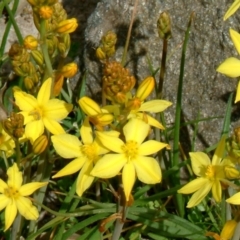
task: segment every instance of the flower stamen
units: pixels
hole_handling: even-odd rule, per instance
[[[130,161],[134,159],[138,156],[138,143],[134,141],[130,141],[126,142],[126,144],[122,146],[123,151],[125,154],[126,158]]]

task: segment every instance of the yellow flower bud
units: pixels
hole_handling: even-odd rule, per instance
[[[25,48],[28,49],[33,50],[37,48],[38,44],[38,42],[36,38],[31,35],[29,35],[25,37],[24,42],[24,44],[23,42]]]
[[[231,166],[225,166],[224,169],[225,174],[228,179],[235,179],[239,178],[239,174],[240,176],[239,172],[235,167]]]
[[[113,115],[109,113],[104,113],[100,114],[96,115],[98,116],[93,117],[89,117],[89,120],[96,126],[105,126],[109,124],[113,121]]]
[[[41,52],[38,50],[33,50],[32,49],[31,54],[36,63],[40,66],[42,66],[44,62],[44,60],[42,52]]]
[[[34,86],[34,82],[32,78],[30,77],[25,77],[24,80],[24,84],[27,90],[31,90]]]
[[[64,79],[64,76],[60,74],[56,74],[55,76],[55,80],[54,85],[53,94],[54,96],[58,96],[60,94],[62,87]]]
[[[227,220],[229,221],[225,221],[227,222],[225,223],[220,235],[221,239],[222,240],[227,240],[231,239],[235,231],[237,224],[236,220]]]
[[[42,135],[36,139],[33,144],[33,148],[32,148],[34,153],[37,154],[41,154],[46,148],[48,144],[48,139],[46,135]]]
[[[100,47],[99,46],[96,50],[96,55],[99,60],[103,60],[106,59],[106,55],[102,48]]]
[[[82,97],[78,102],[80,107],[86,115],[91,116],[92,116],[102,113],[99,105],[94,101],[91,98],[87,97]]]
[[[155,81],[153,77],[148,77],[144,79],[139,86],[136,92],[136,97],[137,97],[142,101],[144,100],[150,95],[153,90],[155,85]]]
[[[39,13],[40,17],[43,19],[47,19],[51,18],[51,17],[53,13],[53,11],[51,7],[49,6],[42,6],[41,8],[40,6]]]
[[[157,26],[159,35],[159,37],[163,39],[167,39],[171,38],[172,34],[171,33],[171,24],[170,15],[166,12],[162,12],[160,15],[160,16],[157,22]]]
[[[67,64],[63,66],[59,72],[61,74],[65,77],[70,78],[74,76],[77,72],[77,64],[73,62],[68,64]]]
[[[75,18],[70,18],[72,19],[67,19],[60,22],[57,27],[56,31],[59,33],[71,33],[75,31],[78,26],[77,19]]]

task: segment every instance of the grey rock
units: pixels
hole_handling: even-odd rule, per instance
[[[155,70],[159,67],[161,59],[162,43],[158,36],[156,23],[160,13],[167,10],[170,13],[172,21],[172,32],[173,38],[169,40],[167,70],[164,85],[164,99],[168,100],[174,103],[171,109],[167,110],[166,114],[168,125],[174,124],[174,116],[180,68],[181,49],[190,15],[194,10],[195,14],[186,54],[183,93],[183,116],[185,121],[192,121],[200,118],[221,117],[216,119],[206,121],[199,123],[198,132],[197,148],[200,149],[216,143],[219,139],[223,124],[223,118],[225,114],[227,100],[230,92],[235,91],[237,83],[237,81],[226,77],[216,72],[218,65],[226,58],[237,54],[229,37],[229,28],[231,27],[238,31],[239,20],[236,14],[224,23],[223,16],[229,5],[229,1],[223,0],[202,1],[198,0],[139,0],[138,10],[134,25],[129,49],[127,66],[139,82],[150,74],[148,59],[149,58]],[[101,92],[101,64],[96,60],[94,52],[100,41],[103,34],[110,30],[114,31],[118,36],[116,60],[121,61],[122,54],[133,7],[135,1],[127,0],[102,0],[97,5],[95,10],[88,19],[85,31],[85,40],[87,44],[84,53],[85,60],[84,64],[89,73],[87,80],[90,87],[90,92],[95,95]],[[232,126],[238,125],[239,115],[234,113],[235,120],[233,118]],[[185,146],[189,151],[190,147],[187,134],[184,138]],[[192,128],[189,126],[188,131],[192,132]],[[159,78],[159,71],[155,78]],[[89,44],[92,48],[88,48]]]

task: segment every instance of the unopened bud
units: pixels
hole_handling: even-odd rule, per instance
[[[154,78],[152,77],[148,77],[144,79],[139,86],[136,92],[136,97],[137,97],[142,101],[144,100],[150,95],[154,88],[155,84]]]
[[[100,47],[99,46],[96,50],[96,55],[99,60],[103,60],[106,59],[106,55],[102,48]]]
[[[36,63],[40,66],[42,66],[44,62],[44,59],[42,53],[38,50],[33,50],[32,49],[31,54]]]
[[[77,19],[75,18],[70,18],[72,19],[67,19],[60,22],[57,27],[56,31],[59,33],[71,33],[75,31],[78,26]]]
[[[232,239],[234,233],[237,226],[237,224],[236,220],[228,220],[224,225],[224,226],[221,232],[220,237],[223,240],[227,240]]]
[[[115,33],[111,31],[109,31],[102,37],[101,41],[104,47],[104,48],[109,47],[109,48],[114,47],[117,41],[117,37]]]
[[[228,179],[235,179],[239,178],[240,175],[239,172],[235,167],[231,166],[225,166],[224,169],[225,174]]]
[[[165,39],[170,39],[172,35],[171,32],[171,24],[170,15],[166,12],[162,12],[160,15],[160,16],[157,22],[158,33],[160,38]]]
[[[46,148],[48,144],[48,139],[46,135],[42,135],[36,139],[33,144],[33,147],[32,148],[34,153],[37,154],[41,154]]]
[[[24,80],[24,84],[27,90],[31,90],[34,86],[34,82],[32,78],[30,77],[25,77]]]
[[[63,75],[64,77],[69,78],[73,77],[77,72],[77,64],[73,62],[68,64],[67,64],[63,66],[59,72],[59,73]]]
[[[40,17],[43,19],[47,19],[51,18],[51,17],[53,13],[53,11],[51,7],[49,6],[42,6],[41,8],[40,6],[39,13]]]
[[[27,50],[28,49],[32,50],[37,48],[38,44],[38,42],[36,38],[31,35],[29,35],[25,37],[24,42],[24,46]]]
[[[86,115],[91,116],[93,116],[101,113],[101,110],[99,105],[94,101],[92,99],[88,97],[82,97],[78,102],[80,106],[80,107]]]

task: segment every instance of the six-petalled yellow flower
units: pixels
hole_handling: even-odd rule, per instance
[[[32,143],[40,136],[44,133],[44,126],[53,134],[60,134],[65,133],[63,128],[59,122],[66,117],[73,108],[72,104],[69,104],[61,100],[57,99],[50,99],[52,79],[48,78],[42,85],[38,93],[37,98],[31,95],[24,92],[17,88],[14,89],[14,94],[16,105],[20,108],[21,112],[20,112],[24,117],[24,124],[26,125],[25,132],[26,137],[29,138]]]
[[[110,178],[116,176],[122,169],[122,178],[123,186],[126,198],[128,202],[136,177],[144,183],[149,184],[153,184],[161,182],[162,176],[160,166],[158,162],[152,157],[147,156],[155,153],[167,146],[167,144],[153,140],[150,140],[143,143],[149,132],[150,126],[143,121],[139,119],[133,118],[124,126],[123,131],[125,138],[125,142],[118,137],[112,136],[104,132],[97,132],[96,134],[98,138],[103,145],[114,153],[105,154],[100,160],[98,160],[95,166],[91,172],[92,175],[101,178]]]
[[[39,214],[37,208],[33,206],[31,200],[27,196],[31,195],[35,191],[40,188],[48,184],[47,182],[33,182],[22,185],[23,180],[22,175],[18,168],[15,162],[12,167],[10,167],[7,171],[8,178],[7,183],[0,179],[0,210],[5,209],[5,231],[11,226],[17,214],[18,210],[22,216],[29,220],[37,220]]]

